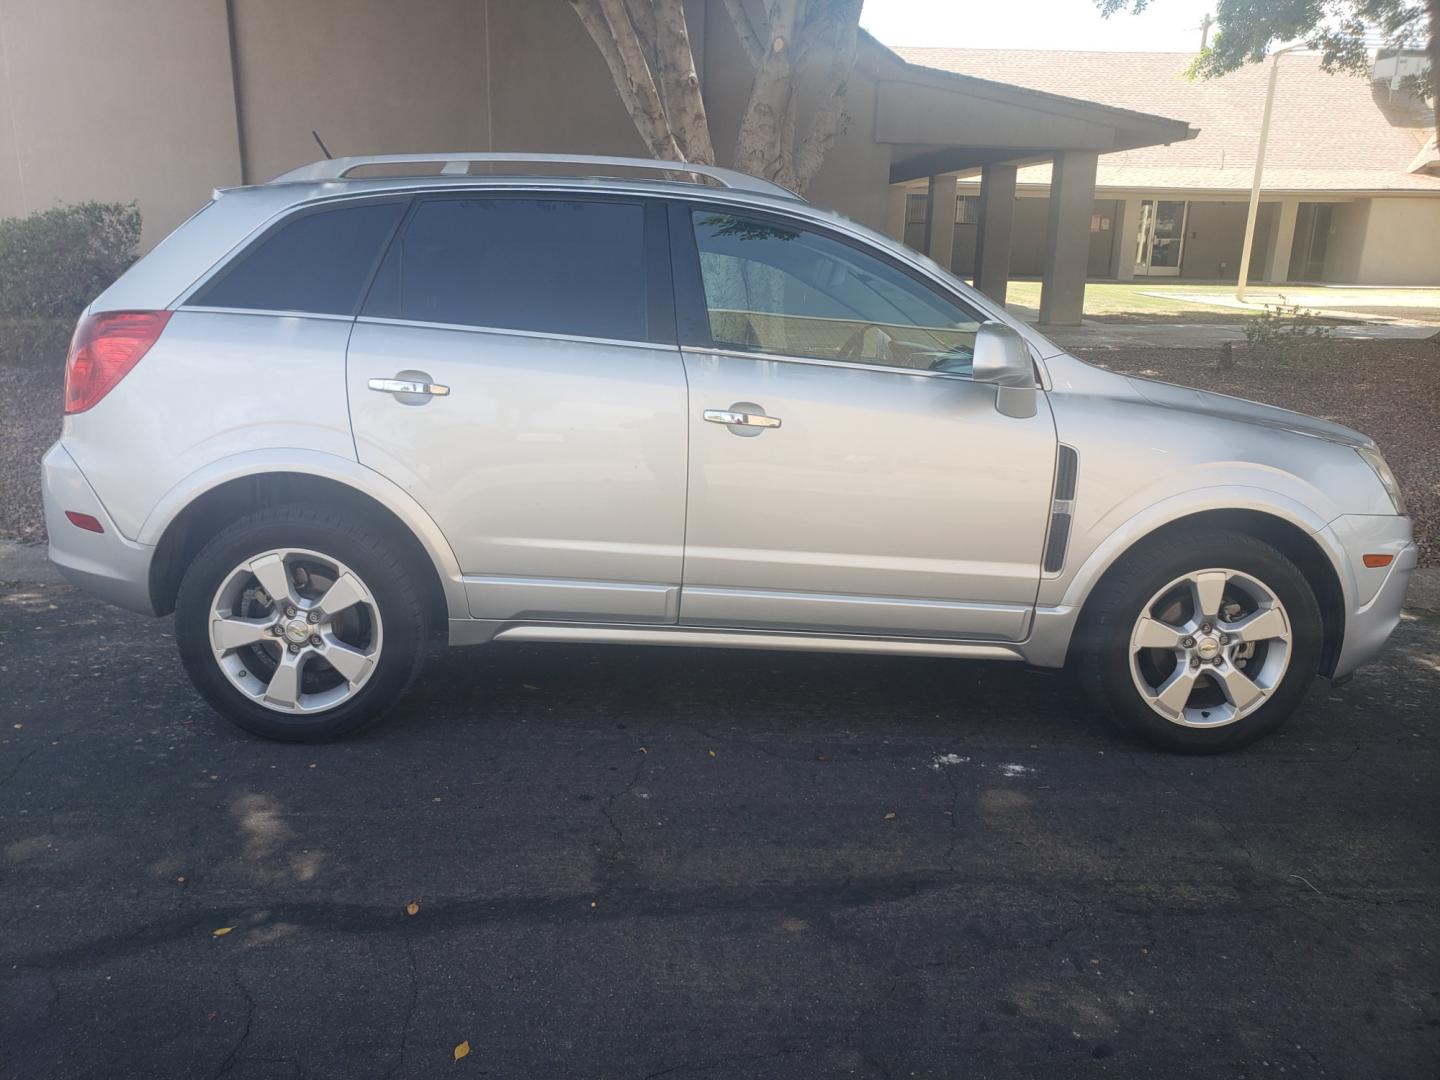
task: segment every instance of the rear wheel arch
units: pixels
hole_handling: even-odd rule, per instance
[[[1104,596],[1107,583],[1117,575],[1136,552],[1155,546],[1162,546],[1175,538],[1200,529],[1228,529],[1254,536],[1277,550],[1298,568],[1309,584],[1320,610],[1323,626],[1323,639],[1319,673],[1328,676],[1333,672],[1344,638],[1346,611],[1343,588],[1334,564],[1314,537],[1298,526],[1284,518],[1258,510],[1237,508],[1202,511],[1169,521],[1139,538],[1114,559],[1088,591],[1076,625],[1083,626],[1088,612]]]
[[[411,528],[392,510],[372,496],[342,482],[308,473],[268,472],[236,477],[206,490],[186,505],[167,525],[158,542],[151,563],[149,587],[152,605],[157,615],[171,614],[185,569],[210,540],[234,521],[267,507],[298,503],[334,508],[401,545],[413,560],[425,588],[425,606],[434,632],[442,632],[447,625],[448,607],[443,581],[433,558]]]

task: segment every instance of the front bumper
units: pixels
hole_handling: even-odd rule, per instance
[[[149,585],[153,547],[136,543],[123,537],[86,478],[59,441],[42,458],[42,490],[46,526],[49,539],[48,557],[67,580],[105,601],[127,609],[153,615]],[[104,530],[101,534],[78,528],[66,518],[66,511],[88,514],[99,520]]]
[[[1346,515],[1331,523],[1323,532],[1328,541],[1343,550],[1346,600],[1345,626],[1341,647],[1330,677],[1342,680],[1376,656],[1398,624],[1409,579],[1418,561],[1418,547],[1413,543],[1411,520],[1406,516]],[[1393,561],[1383,569],[1364,567],[1363,554],[1393,554]]]

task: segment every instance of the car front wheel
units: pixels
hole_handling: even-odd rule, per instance
[[[1319,606],[1301,571],[1279,551],[1255,537],[1226,530],[1206,530],[1165,545],[1149,545],[1131,554],[1102,584],[1077,633],[1082,678],[1118,726],[1154,745],[1177,752],[1212,753],[1241,748],[1278,728],[1298,705],[1317,669],[1323,637]]]
[[[200,552],[186,572],[176,600],[176,627],[182,660],[194,684],[217,711],[251,733],[287,741],[311,741],[353,734],[372,723],[398,699],[418,673],[424,653],[426,623],[421,590],[401,551],[385,537],[323,509],[289,505],[260,511],[225,528]]]

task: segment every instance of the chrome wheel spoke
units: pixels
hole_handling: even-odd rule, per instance
[[[307,653],[292,653],[287,651],[281,654],[281,659],[264,693],[264,697],[267,702],[285,709],[294,709],[299,706],[301,693],[301,680]]]
[[[1288,621],[1280,610],[1271,607],[1257,610],[1253,614],[1232,623],[1222,623],[1221,627],[1227,634],[1241,642],[1260,642],[1278,638],[1288,640],[1289,634]]]
[[[1147,616],[1142,616],[1138,623],[1132,639],[1135,648],[1153,648],[1174,650],[1179,648],[1181,641],[1185,634],[1185,630]]]
[[[1152,703],[1177,716],[1183,713],[1197,681],[1197,673],[1187,666],[1181,665],[1150,695]]]
[[[349,683],[354,684],[360,681],[373,664],[371,658],[364,653],[352,647],[337,641],[331,640],[318,648],[317,653],[322,657]]]
[[[1226,698],[1238,713],[1242,713],[1257,704],[1267,696],[1267,691],[1261,688],[1242,671],[1232,664],[1225,663],[1212,669],[1210,673],[1220,687]]]
[[[225,652],[272,638],[271,628],[273,621],[269,619],[255,620],[217,613],[212,619],[211,630],[212,645],[217,651]]]
[[[301,602],[290,577],[290,573],[283,556],[277,553],[271,553],[252,560],[249,568],[277,608],[283,610],[287,604],[297,608]]]
[[[1222,571],[1207,571],[1193,576],[1192,583],[1196,618],[1201,621],[1214,623],[1218,616],[1229,575]]]
[[[332,618],[340,612],[356,604],[369,601],[370,595],[364,586],[354,574],[348,572],[339,577],[314,606],[327,619]]]

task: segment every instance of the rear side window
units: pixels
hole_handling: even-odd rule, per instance
[[[391,246],[366,302],[364,314],[409,320],[629,340],[646,340],[647,316],[643,206],[626,202],[511,198],[434,199],[421,203]]]
[[[304,213],[278,226],[245,251],[187,303],[194,306],[354,315],[361,298],[361,291],[374,268],[383,244],[405,209],[402,202],[364,204]]]

